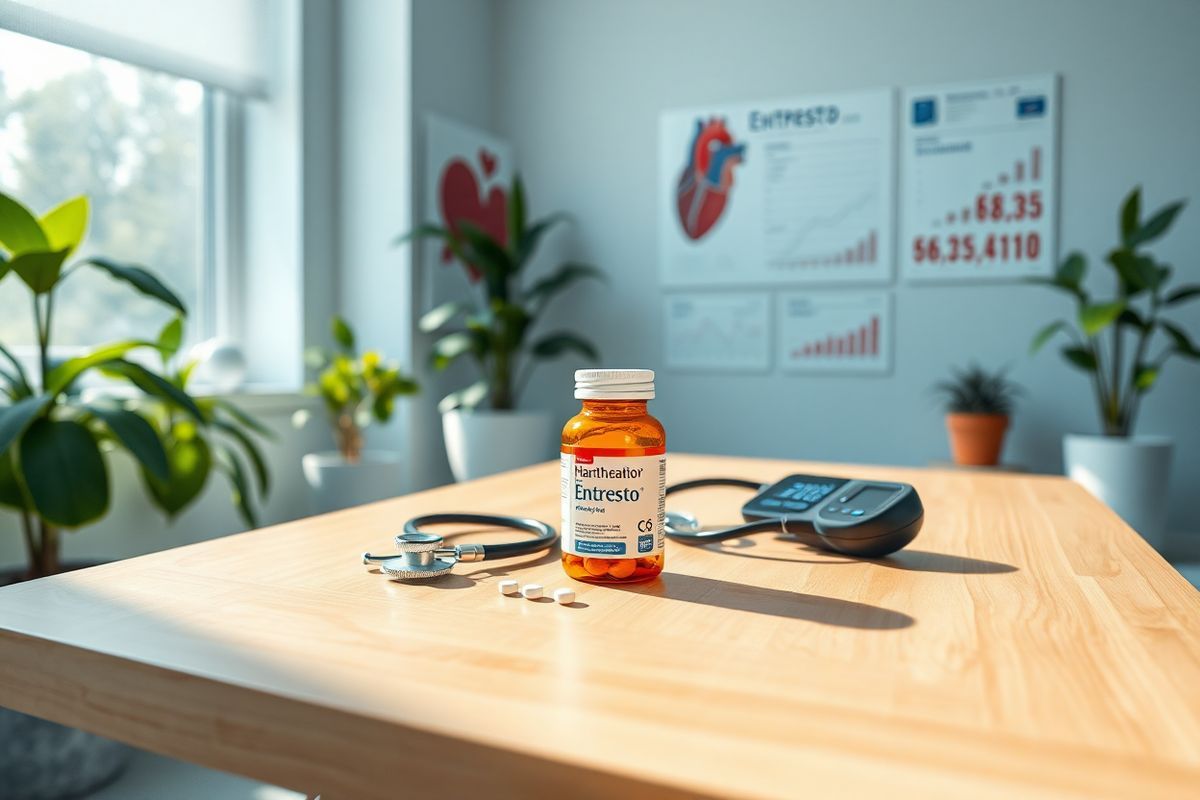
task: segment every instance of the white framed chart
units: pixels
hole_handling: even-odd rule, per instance
[[[786,372],[883,374],[891,371],[893,321],[891,294],[885,291],[813,292],[783,292],[776,295],[778,314],[776,349],[779,362]]]
[[[892,276],[894,146],[894,93],[889,89],[701,107],[664,112],[660,120],[658,199],[660,266],[663,284],[668,287],[750,286],[887,282]]]
[[[766,372],[770,367],[771,304],[767,292],[726,292],[669,294],[664,298],[665,342],[665,358],[667,367],[681,369]]]
[[[955,281],[1016,279],[1053,272],[1056,257],[1059,82],[1056,75],[1044,75],[983,82],[909,88],[904,91],[901,106],[901,215],[899,257],[902,275],[910,281]]]

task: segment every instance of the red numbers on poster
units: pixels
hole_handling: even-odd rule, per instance
[[[984,192],[977,195],[974,211],[974,219],[978,222],[1010,222],[1039,219],[1043,212],[1042,194],[1040,190],[1033,190],[1028,192],[1017,191],[1007,196],[1001,192],[990,193]]]
[[[1025,233],[991,233],[984,235],[960,234],[917,236],[912,241],[912,258],[915,263],[949,263],[970,262],[974,263],[1020,261],[1036,261],[1041,255],[1041,239],[1037,231]]]

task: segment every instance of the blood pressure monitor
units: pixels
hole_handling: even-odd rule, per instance
[[[742,507],[743,518],[748,522],[764,520],[780,520],[782,528],[808,544],[845,553],[864,556],[881,555],[899,550],[915,538],[923,522],[923,506],[915,490],[908,484],[853,480],[806,475],[791,475],[764,489]]]
[[[796,474],[766,486],[739,479],[712,478],[686,482],[668,488],[668,494],[687,489],[716,485],[739,486],[758,489],[758,493],[741,507],[745,524],[725,530],[703,531],[693,516],[679,512],[667,512],[666,534],[677,540],[693,543],[719,540],[772,530],[791,534],[805,544],[834,552],[865,557],[876,557],[896,552],[915,538],[923,523],[923,506],[915,489],[909,484]]]

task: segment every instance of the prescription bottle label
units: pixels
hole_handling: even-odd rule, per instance
[[[666,463],[665,448],[651,448],[635,456],[624,455],[626,451],[578,447],[561,455],[562,539],[564,553],[605,558],[631,558],[659,555],[664,549]]]

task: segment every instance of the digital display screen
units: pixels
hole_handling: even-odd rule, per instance
[[[857,508],[861,508],[867,511],[873,510],[885,502],[896,494],[896,489],[890,488],[866,486],[851,498],[850,504]]]

